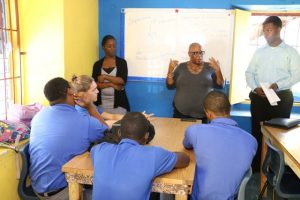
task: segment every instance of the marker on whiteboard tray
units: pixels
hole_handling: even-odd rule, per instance
[[[146,111],[144,111],[141,113],[147,116],[147,118],[148,118],[153,116],[154,114],[155,113],[147,114],[146,115]]]
[[[154,113],[152,113],[148,115],[149,117],[154,116]]]

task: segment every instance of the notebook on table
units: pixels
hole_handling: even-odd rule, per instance
[[[273,126],[281,128],[288,129],[292,128],[298,125],[299,123],[300,125],[300,119],[286,118],[274,118],[267,121],[264,121],[263,124],[269,126]]]

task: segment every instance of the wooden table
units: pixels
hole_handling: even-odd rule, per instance
[[[154,138],[149,145],[154,146],[160,146],[171,151],[182,151],[188,154],[191,160],[191,161],[188,167],[179,169],[175,169],[171,172],[167,174],[162,175],[156,178],[153,183],[152,191],[171,194],[175,194],[176,199],[187,199],[187,195],[192,193],[191,192],[194,177],[195,167],[195,161],[193,152],[188,150],[184,149],[182,142],[184,135],[185,129],[190,125],[197,122],[183,122],[179,119],[171,118],[155,118],[150,122],[154,125],[156,134]],[[87,152],[83,154],[75,157],[67,163],[62,167],[62,171],[64,172],[69,185],[69,200],[79,200],[82,196],[82,184],[92,184],[93,174],[93,169],[92,164],[89,153]],[[196,123],[200,123],[199,121]]]
[[[282,129],[263,125],[261,128],[263,135],[262,149],[261,156],[261,163],[263,163],[266,154],[267,146],[265,142],[268,138],[270,140],[272,144],[282,151],[284,155],[285,163],[294,171],[296,175],[300,178],[300,142],[299,144],[300,138],[300,126],[287,130]],[[262,172],[261,171],[260,188],[262,188],[264,181],[265,183],[266,178]]]

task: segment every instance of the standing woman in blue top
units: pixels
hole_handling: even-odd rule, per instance
[[[168,72],[166,80],[166,84],[169,89],[176,88],[175,96],[173,102],[174,111],[173,118],[196,118],[201,119],[204,124],[207,120],[205,114],[203,110],[203,100],[206,95],[214,88],[222,88],[224,81],[221,71],[220,66],[218,61],[213,58],[213,57],[209,59],[209,62],[204,62],[203,59],[204,52],[200,44],[196,43],[192,43],[189,47],[189,51],[188,53],[190,60],[186,62],[182,63],[178,65],[178,61],[174,60],[170,60]]]
[[[102,47],[104,51],[105,56],[94,64],[93,69],[92,76],[97,83],[97,87],[100,92],[99,92],[97,100],[95,104],[100,107],[105,111],[111,113],[120,114],[124,114],[128,111],[130,111],[129,103],[126,95],[125,86],[127,79],[128,72],[126,60],[116,56],[116,41],[114,37],[110,35],[106,35],[102,41]]]

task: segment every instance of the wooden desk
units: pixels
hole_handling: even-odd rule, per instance
[[[156,134],[154,138],[149,145],[154,146],[160,146],[171,151],[182,151],[188,154],[191,160],[191,161],[188,167],[179,169],[175,169],[171,172],[158,177],[153,181],[152,191],[157,192],[172,194],[176,194],[176,199],[187,199],[187,195],[192,193],[191,192],[194,177],[195,167],[195,161],[193,152],[188,150],[184,149],[182,142],[184,135],[185,129],[190,125],[197,122],[183,122],[179,119],[171,118],[155,118],[150,122],[154,125]],[[82,184],[92,184],[93,174],[93,169],[92,164],[89,153],[87,152],[83,154],[78,156],[77,156],[71,160],[62,167],[62,171],[64,172],[69,185],[69,200],[79,200],[82,196]]]
[[[300,142],[299,144],[300,138],[300,126],[298,126],[292,129],[286,130],[273,127],[265,126],[263,125],[261,129],[263,136],[261,159],[261,163],[263,163],[265,156],[267,148],[266,142],[265,144],[266,139],[269,139],[273,145],[283,152],[285,161],[288,166],[294,171],[296,175],[300,178]],[[261,171],[260,188],[262,188],[264,181],[265,183],[266,178],[262,172]]]

